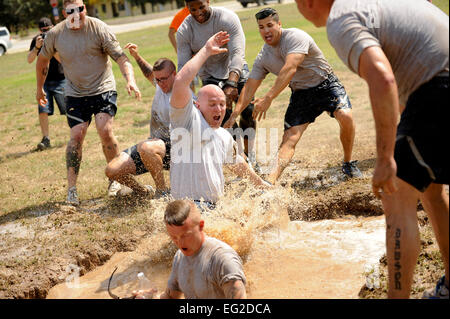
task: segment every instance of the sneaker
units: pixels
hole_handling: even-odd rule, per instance
[[[362,174],[361,172],[356,165],[356,163],[359,161],[354,160],[356,161],[344,162],[343,163],[342,168],[342,172],[347,176],[351,178],[357,178],[362,176]]]
[[[108,196],[112,197],[117,195],[120,190],[121,190],[122,186],[121,184],[116,181],[110,181],[110,183],[108,187]]]
[[[50,140],[48,137],[44,136],[41,141],[37,146],[37,149],[40,151],[47,149],[51,147]]]
[[[155,199],[168,198],[170,195],[170,191],[169,189],[163,190],[156,189],[155,194],[154,193],[153,199]]]
[[[435,288],[430,289],[425,291],[422,297],[422,299],[449,299],[449,291],[448,287],[445,286],[445,276],[443,276],[438,282]]]
[[[66,202],[71,205],[75,206],[79,206],[80,202],[78,198],[76,187],[77,186],[72,186],[74,187],[69,188]]]
[[[261,174],[261,169],[259,164],[257,163],[256,158],[254,155],[252,156],[247,157],[247,162],[249,165],[251,169],[253,169],[254,172],[258,174]]]

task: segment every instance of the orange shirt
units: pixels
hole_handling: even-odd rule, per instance
[[[184,20],[190,13],[187,7],[185,7],[177,13],[174,17],[169,27],[170,28],[177,30]]]

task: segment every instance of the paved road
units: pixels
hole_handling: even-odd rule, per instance
[[[110,26],[113,32],[117,34],[148,28],[150,27],[168,24],[170,23],[173,17],[172,13],[168,12],[169,16],[132,23],[123,24]],[[222,2],[218,3],[217,7],[224,7],[237,12],[255,8],[257,4],[249,4],[247,8],[243,8],[241,4],[237,1],[230,1],[228,2]],[[30,39],[20,40],[13,40],[13,46],[8,52],[9,54],[14,53],[28,51],[31,41]],[[294,0],[282,0],[285,4],[294,2]],[[273,3],[268,1],[268,4]]]

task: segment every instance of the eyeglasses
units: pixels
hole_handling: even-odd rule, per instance
[[[275,14],[277,14],[277,11],[275,9],[271,8],[264,8],[255,14],[255,18],[258,20],[261,20],[266,18]]]
[[[170,78],[172,74],[166,77],[159,78],[159,79],[155,77],[155,81],[158,83],[160,83],[164,82]]]
[[[76,10],[79,14],[80,13],[84,11],[84,6],[85,5],[73,8],[68,8],[65,10],[67,14],[67,15],[71,15],[71,14],[75,13]]]
[[[43,32],[47,32],[52,28],[50,27],[45,27],[40,29],[42,33]]]

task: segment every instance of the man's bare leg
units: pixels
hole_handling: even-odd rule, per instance
[[[158,139],[143,142],[138,145],[137,149],[141,157],[142,161],[151,174],[155,182],[156,189],[162,191],[167,191],[167,187],[165,181],[163,171],[163,159],[165,156],[166,150],[165,145],[163,141]]]
[[[68,187],[69,189],[76,186],[77,178],[78,176],[82,158],[82,146],[87,130],[88,126],[87,122],[76,125],[71,128],[70,135],[70,139],[67,146],[66,151],[67,174],[68,182]]]
[[[115,180],[121,184],[126,186],[139,193],[144,193],[148,191],[147,189],[136,180],[134,176],[136,173],[136,167],[132,159],[128,154],[124,153],[120,153],[119,155],[109,162],[105,170],[105,175],[111,180]]]
[[[426,212],[430,219],[440,250],[445,269],[445,285],[449,288],[449,210],[449,198],[445,191],[444,186],[440,184],[431,184],[424,193],[419,196]]]
[[[419,197],[419,192],[410,185],[396,177],[398,187],[398,191],[391,195],[383,194],[382,199],[386,221],[386,238],[388,269],[389,279],[388,298],[400,298],[404,299],[409,298],[415,268],[419,254],[420,246],[419,233],[417,215],[417,204]]]
[[[118,142],[113,133],[113,117],[106,113],[99,113],[95,115],[95,121],[98,134],[101,140],[103,152],[107,163],[108,163],[114,158],[119,155]]]
[[[42,134],[43,137],[49,137],[49,125],[48,114],[46,113],[39,113],[39,121]]]
[[[294,155],[296,146],[302,135],[310,123],[306,123],[301,125],[295,126],[290,128],[284,132],[283,139],[279,149],[277,157],[277,161],[274,168],[271,173],[267,177],[267,181],[274,184],[291,160]]]
[[[340,126],[340,137],[341,143],[343,147],[344,157],[344,162],[349,162],[351,161],[353,145],[354,145],[355,131],[355,127],[352,115],[351,109],[339,109],[334,112],[334,115]]]

